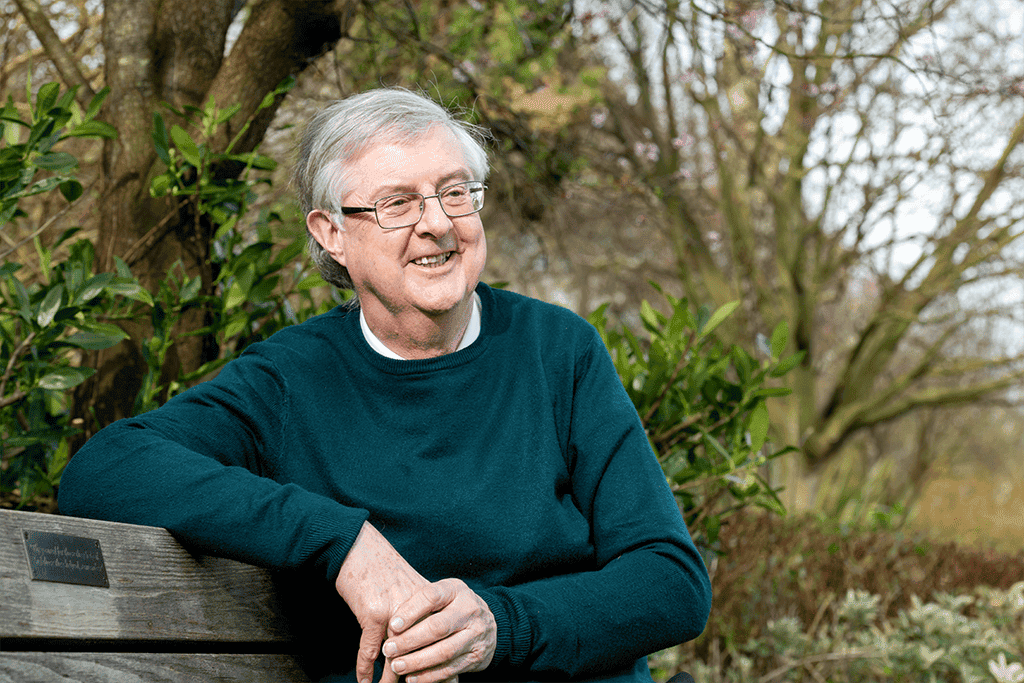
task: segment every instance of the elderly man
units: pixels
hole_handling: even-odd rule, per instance
[[[337,591],[350,612],[333,618],[348,647],[330,655],[324,681],[429,683],[459,679],[650,681],[645,654],[695,637],[704,629],[710,606],[709,579],[639,422],[597,332],[572,312],[481,284],[487,246],[479,213],[484,203],[487,162],[479,131],[425,97],[391,87],[350,97],[326,108],[307,126],[296,173],[314,259],[327,281],[355,292],[357,305],[338,308],[252,346],[214,379],[177,396],[157,411],[115,423],[95,436],[73,459],[63,477],[59,502],[64,513],[166,527],[195,548],[270,567],[305,572]]]

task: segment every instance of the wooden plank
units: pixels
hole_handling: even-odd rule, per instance
[[[220,558],[192,556],[164,529],[0,509],[0,640],[21,637],[81,639],[166,640],[197,640],[235,642],[273,642],[290,640],[288,624],[282,619],[270,574],[256,567]],[[23,531],[45,531],[99,540],[110,588],[31,580]]]
[[[310,680],[294,660],[286,655],[144,654],[131,655],[114,653],[51,653],[19,652],[0,655],[0,683],[115,683],[162,681],[177,683],[184,681],[236,681],[250,683],[279,683],[283,681],[305,682]]]

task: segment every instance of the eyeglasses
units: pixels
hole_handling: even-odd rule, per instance
[[[448,217],[455,218],[473,214],[478,212],[483,208],[486,185],[478,180],[450,185],[440,189],[436,195],[425,196],[419,193],[407,193],[388,196],[376,201],[373,207],[340,207],[342,214],[346,215],[369,212],[374,212],[378,223],[382,229],[389,230],[407,227],[415,224],[421,219],[425,209],[425,199],[437,198],[442,209]]]

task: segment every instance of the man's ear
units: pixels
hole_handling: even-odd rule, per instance
[[[342,266],[346,266],[344,248],[344,231],[326,211],[315,209],[306,215],[306,224],[310,233],[323,249],[331,255],[333,259]]]

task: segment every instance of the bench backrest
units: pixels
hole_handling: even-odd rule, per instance
[[[281,614],[269,572],[227,559],[191,555],[164,529],[0,509],[0,681],[226,680],[249,681],[308,681],[293,656],[296,650],[290,627]]]

